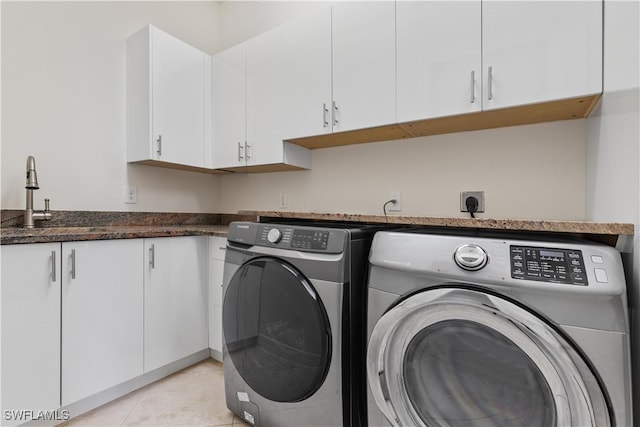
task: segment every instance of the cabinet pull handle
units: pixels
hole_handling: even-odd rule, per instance
[[[250,153],[251,144],[250,146],[247,142],[246,140],[244,143],[244,147],[246,160],[248,160],[251,158]]]
[[[51,280],[52,282],[56,282],[57,279],[56,274],[56,251],[51,251]]]
[[[74,279],[76,278],[76,254],[75,249],[72,249],[71,252],[70,256],[71,260],[71,278]]]
[[[471,86],[471,90],[470,103],[474,103],[475,101],[475,72],[473,69],[471,72],[471,80],[470,82]]]
[[[157,139],[157,153],[158,157],[161,157],[162,153],[162,137],[160,134]]]
[[[226,251],[226,247],[219,247],[220,250],[222,250]]]
[[[241,143],[239,141],[238,144],[238,161],[241,161],[245,158],[242,155],[242,150],[243,148]]]
[[[152,244],[149,250],[149,264],[151,268],[151,269],[155,269],[155,245]]]
[[[322,116],[323,124],[323,128],[329,127],[328,126],[329,124],[327,116],[329,111],[328,111],[326,103],[324,103],[322,104],[323,114],[323,118]]]
[[[488,100],[492,100],[493,96],[492,85],[492,66],[489,66],[488,69]]]
[[[333,113],[333,125],[336,126],[337,126],[339,122],[337,118],[338,106],[337,106],[335,101],[332,101]]]

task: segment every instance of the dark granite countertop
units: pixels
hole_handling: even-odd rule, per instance
[[[634,236],[634,225],[626,223],[607,223],[584,221],[500,219],[480,218],[430,217],[416,216],[357,214],[274,211],[240,211],[239,214],[258,217],[261,222],[274,222],[285,219],[303,219],[321,221],[335,221],[369,223],[379,223],[422,226],[440,228],[449,228],[495,230],[542,233],[567,234],[613,246],[624,252],[628,252]]]
[[[409,216],[388,215],[325,213],[275,211],[241,211],[237,214],[157,213],[121,212],[55,211],[53,221],[38,223],[35,229],[26,229],[21,227],[23,210],[1,210],[0,244],[35,243],[161,237],[189,236],[198,235],[227,237],[228,223],[239,220],[250,221],[274,222],[285,219],[303,219],[307,220],[397,224],[449,228],[467,228],[564,234],[568,234],[614,246],[623,252],[630,251],[634,234],[634,225],[623,223],[605,223],[582,221],[483,219]]]
[[[229,222],[239,220],[255,221],[257,216],[248,216],[229,214],[170,213],[118,212],[73,211],[53,211],[53,220],[44,222],[38,222],[34,229],[26,229],[21,226],[23,210],[1,210],[0,245],[17,244],[120,239],[187,236],[212,236],[227,237]]]
[[[37,243],[121,239],[164,237],[189,236],[218,236],[227,238],[228,225],[195,225],[173,226],[124,226],[88,227],[48,227],[29,229],[15,227],[11,228],[1,228],[0,233],[0,244],[14,244]]]

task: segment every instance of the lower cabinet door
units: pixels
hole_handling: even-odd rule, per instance
[[[208,348],[207,273],[207,237],[194,236],[145,239],[144,298],[144,372],[151,371]]]
[[[80,400],[143,374],[143,239],[62,243],[62,404],[66,405]]]
[[[60,243],[36,244],[4,245],[0,247],[1,261],[1,366],[0,370],[2,418],[0,424],[4,426],[21,424],[30,420],[31,414],[24,411],[34,411],[34,417],[40,411],[53,411],[60,407]]]

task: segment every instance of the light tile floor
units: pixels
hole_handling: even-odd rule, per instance
[[[158,426],[203,427],[223,426],[230,427],[242,426],[251,427],[226,409],[224,393],[223,371],[222,364],[212,359],[208,359],[122,397],[105,405],[60,425],[66,427],[73,427]]]

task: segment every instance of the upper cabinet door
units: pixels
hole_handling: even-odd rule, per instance
[[[484,84],[483,101],[485,110],[600,93],[602,88],[602,1],[596,0],[579,1],[482,1],[482,10]]]
[[[127,112],[127,162],[145,162],[194,167],[210,167],[211,121],[211,57],[184,42],[149,25],[127,39],[127,88],[126,92]]]
[[[395,72],[395,2],[379,1],[377,2],[335,2],[332,7],[333,93],[333,99],[336,108],[333,110],[334,122],[333,132],[365,128],[395,123],[396,119]]]
[[[282,67],[283,85],[283,136],[285,140],[295,138],[326,134],[332,132],[331,117],[331,8],[328,7],[286,24],[281,28],[283,49]]]
[[[204,167],[205,151],[205,78],[210,79],[210,59],[207,55],[178,39],[155,28],[152,28],[152,48],[153,120],[154,138],[161,143],[157,151],[157,159],[164,161],[186,165]]]
[[[245,156],[247,165],[282,163],[283,140],[282,135],[282,71],[283,67],[282,56],[281,33],[278,28],[260,35],[247,41],[245,46],[246,86],[246,136]]]
[[[481,85],[481,0],[459,1],[420,1],[398,0],[396,4],[397,92],[397,122],[403,122],[480,111],[482,106]]]
[[[245,115],[245,44],[240,44],[217,54],[213,58],[213,91],[214,95],[213,110],[214,143],[213,148],[213,164],[215,168],[245,166],[245,144],[246,140]]]

